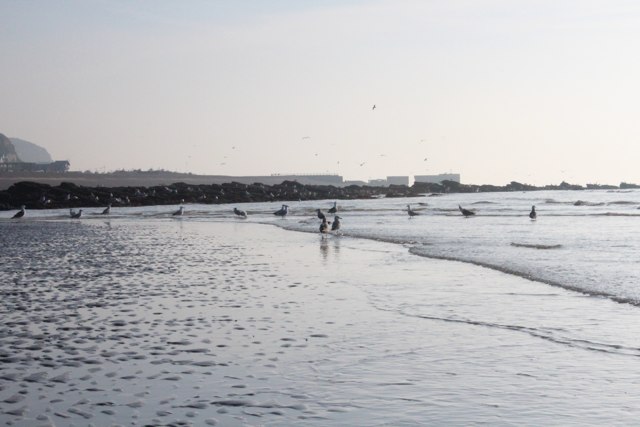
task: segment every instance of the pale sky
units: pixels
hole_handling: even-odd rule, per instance
[[[561,182],[615,184],[623,181],[640,183],[640,2],[633,0],[366,0],[118,1],[114,0],[32,1],[0,0],[0,133],[28,140],[48,149],[55,159],[69,159],[73,170],[158,169],[229,175],[268,175],[274,173],[339,173],[347,179],[372,179],[395,175],[461,173],[463,183],[504,185],[512,180],[539,185]]]

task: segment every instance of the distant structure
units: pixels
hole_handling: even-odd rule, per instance
[[[387,185],[402,185],[409,186],[409,176],[387,176]]]
[[[246,178],[251,178],[256,180],[253,182],[260,182],[264,184],[269,184],[273,183],[278,184],[284,181],[294,181],[304,185],[324,185],[343,186],[344,184],[343,177],[336,174],[273,174],[269,177],[260,176],[252,177],[243,177]]]
[[[414,182],[431,183],[440,183],[443,181],[452,181],[460,183],[460,174],[447,173],[449,174],[427,175],[414,175]]]
[[[371,185],[364,181],[356,180],[349,180],[344,182],[343,186],[353,186],[351,185],[362,186]]]
[[[27,141],[22,140],[15,138],[8,138],[4,135],[0,133],[0,172],[35,173],[60,173],[69,171],[70,163],[67,161],[52,161],[48,153],[45,149]]]
[[[9,138],[4,135],[0,133],[0,163],[13,163],[21,161],[18,156],[16,152],[15,148]]]
[[[67,161],[56,161],[49,163],[14,162],[2,162],[0,159],[0,172],[24,172],[61,173],[69,171],[70,163]]]
[[[380,187],[386,187],[392,185],[400,185],[409,186],[409,176],[387,176],[387,179],[377,179],[369,180],[366,185]]]

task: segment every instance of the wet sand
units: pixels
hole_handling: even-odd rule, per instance
[[[489,301],[504,301],[508,290],[541,299],[550,298],[560,306],[592,304],[594,300],[478,267],[411,256],[402,246],[349,238],[290,232],[268,225],[171,220],[121,221],[3,223],[0,318],[0,424],[21,426],[122,425],[467,425],[476,423],[507,424],[625,424],[638,416],[638,399],[625,393],[640,384],[636,356],[624,352],[594,350],[534,336],[530,331],[466,321],[465,312],[501,310]],[[440,315],[431,317],[420,314],[419,307],[432,305]],[[487,285],[474,290],[468,282]]]

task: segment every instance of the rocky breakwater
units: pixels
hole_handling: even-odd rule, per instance
[[[292,181],[285,181],[277,185],[231,183],[204,185],[195,185],[179,183],[164,186],[142,187],[86,187],[64,182],[57,186],[53,186],[35,182],[18,182],[0,193],[0,210],[16,209],[23,205],[30,209],[45,209],[112,206],[141,206],[191,203],[214,204],[254,202],[337,199],[362,199],[380,197],[408,197],[421,195],[413,187],[399,186],[384,187],[352,186],[344,187],[305,185]]]

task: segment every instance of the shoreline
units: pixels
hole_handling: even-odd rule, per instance
[[[630,337],[640,332],[637,309],[578,294],[465,263],[436,260],[410,254],[405,246],[360,238],[322,236],[254,223],[145,220],[128,219],[80,223],[68,221],[26,222],[17,227],[0,223],[10,244],[3,255],[8,273],[0,285],[2,293],[0,336],[0,400],[5,402],[0,420],[16,424],[52,422],[59,426],[91,422],[100,425],[135,423],[238,426],[247,424],[274,425],[467,425],[476,423],[535,424],[624,424],[638,418],[637,398],[623,393],[640,382],[636,348],[610,332],[622,327]],[[24,247],[17,235],[35,242]],[[20,273],[28,265],[30,275]],[[21,255],[12,247],[23,247]]]

